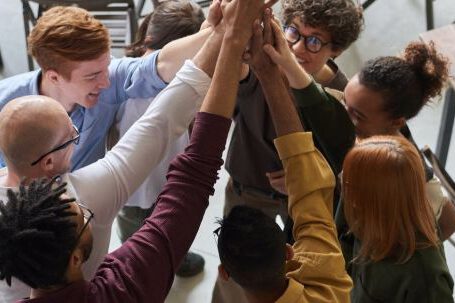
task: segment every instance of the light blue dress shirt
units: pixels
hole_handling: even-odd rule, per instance
[[[109,88],[103,90],[100,95],[97,104],[92,108],[87,109],[78,105],[69,114],[73,122],[80,131],[80,141],[73,151],[71,170],[79,169],[104,157],[105,153],[105,143],[108,131],[114,120],[117,111],[121,103],[131,98],[146,98],[155,97],[167,84],[159,77],[156,66],[156,61],[159,53],[159,49],[148,56],[140,58],[129,58],[113,59],[109,66],[109,77],[111,84]],[[39,94],[39,84],[41,76],[41,70],[20,74],[0,81],[0,111],[7,102],[21,96]],[[5,164],[0,154],[0,166],[4,168]]]

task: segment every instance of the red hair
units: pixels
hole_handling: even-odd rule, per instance
[[[375,136],[362,141],[347,154],[343,166],[343,180],[344,210],[350,229],[361,242],[361,247],[358,258],[362,260],[378,261],[388,257],[396,258],[398,262],[406,262],[414,253],[416,249],[438,245],[438,239],[435,224],[435,219],[425,189],[425,175],[422,160],[416,148],[407,140],[401,137]]]
[[[60,73],[65,77],[69,79],[75,62],[87,61],[96,59],[110,50],[110,40],[107,28],[98,20],[89,14],[86,10],[75,7],[67,7],[57,6],[46,11],[38,20],[36,25],[33,29],[28,38],[29,52],[36,60],[43,71],[54,70]]]

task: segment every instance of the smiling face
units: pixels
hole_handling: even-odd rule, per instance
[[[381,94],[370,89],[360,83],[357,74],[348,83],[345,89],[345,104],[349,115],[355,127],[357,136],[360,138],[366,138],[375,135],[386,135],[395,134],[400,128],[404,122],[404,119],[392,119],[388,113],[384,111],[384,100]]]
[[[306,37],[311,36],[317,37],[323,44],[328,43],[321,48],[319,52],[315,53],[310,52],[306,49],[304,39],[301,39],[293,45],[289,43],[289,46],[300,64],[309,74],[314,75],[320,71],[329,59],[338,56],[341,52],[341,50],[333,50],[333,46],[331,43],[331,34],[324,30],[307,26],[301,21],[299,17],[295,17],[289,25],[295,27],[301,35]]]
[[[109,87],[110,84],[109,77],[108,67],[110,63],[110,53],[106,52],[97,59],[72,63],[74,67],[71,72],[69,80],[62,76],[59,77],[59,89],[67,104],[78,104],[86,108],[90,108],[96,105],[101,91]]]

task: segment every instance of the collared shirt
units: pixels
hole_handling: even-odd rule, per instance
[[[77,105],[69,115],[80,132],[80,142],[74,149],[71,170],[81,168],[102,158],[105,154],[105,143],[107,134],[120,104],[130,98],[146,98],[156,96],[166,85],[157,73],[156,62],[159,52],[158,50],[146,57],[140,58],[129,58],[113,59],[109,66],[109,77],[111,84],[108,88],[102,90],[97,103],[94,107],[87,109]],[[41,69],[31,72],[20,74],[0,81],[0,111],[7,102],[18,97],[28,95],[38,95],[41,78]],[[3,159],[0,159],[0,166],[5,166]]]
[[[199,109],[211,83],[211,78],[191,62],[187,61],[170,84],[155,99],[144,114],[106,155],[103,159],[77,170],[62,176],[67,183],[67,194],[91,209],[95,215],[91,223],[93,238],[93,248],[90,257],[83,266],[84,276],[88,279],[92,278],[96,270],[107,254],[113,222],[119,211],[124,205],[129,197],[140,185],[159,162],[173,141],[186,132],[190,123]],[[13,280],[13,289],[7,286],[5,281],[0,281],[0,303],[9,303],[29,295],[30,288],[18,280]],[[0,188],[0,200],[6,201],[6,188]],[[0,169],[0,179],[5,171]]]

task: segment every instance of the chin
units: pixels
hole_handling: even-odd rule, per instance
[[[86,108],[91,108],[95,106],[98,102],[99,98],[99,94],[97,97],[93,97],[87,96],[84,100],[84,101],[81,105]]]

